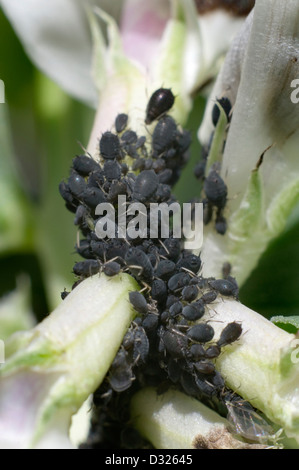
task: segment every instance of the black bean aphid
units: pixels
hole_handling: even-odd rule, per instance
[[[152,281],[154,273],[152,265],[148,257],[141,249],[132,247],[127,250],[124,258],[126,263],[129,268],[131,273],[139,279],[143,279],[146,281]]]
[[[92,209],[95,209],[97,205],[101,203],[106,202],[106,197],[104,193],[100,188],[92,187],[87,187],[81,196],[82,201],[89,207]]]
[[[135,144],[137,141],[138,137],[135,131],[129,129],[123,133],[121,137],[121,141],[122,141],[126,144]]]
[[[201,300],[206,304],[207,304],[211,303],[217,299],[217,295],[218,295],[216,291],[210,290],[212,291],[208,291],[203,294],[200,300]]]
[[[69,292],[64,289],[63,293],[62,291],[61,294],[61,299],[63,300],[68,296]]]
[[[87,186],[86,182],[83,176],[82,176],[74,170],[72,170],[70,176],[68,180],[68,187],[70,191],[73,195],[79,199],[81,198],[85,191]]]
[[[203,317],[205,310],[204,304],[199,302],[195,302],[185,306],[183,309],[182,314],[187,320],[191,321],[195,321]]]
[[[165,260],[162,259],[158,264],[156,269],[155,272],[155,276],[164,280],[167,280],[175,273],[176,269],[176,264],[172,261],[167,259]]]
[[[217,215],[215,223],[215,230],[216,230],[218,234],[223,235],[226,233],[227,229],[227,223],[226,218],[222,215]]]
[[[204,160],[200,160],[196,165],[194,169],[194,174],[197,179],[202,180],[204,179],[206,166],[206,161]]]
[[[123,349],[120,349],[115,358],[110,368],[108,378],[111,387],[114,391],[118,392],[122,392],[128,389],[131,385],[134,378],[132,371],[131,365],[129,364],[127,352]]]
[[[204,191],[209,202],[215,206],[219,209],[224,208],[227,198],[227,187],[223,180],[220,176],[217,171],[211,170],[204,182]]]
[[[201,324],[197,324],[190,328],[187,332],[187,336],[191,339],[196,342],[202,343],[206,343],[212,340],[214,336],[214,330],[212,326],[208,324],[204,323],[199,323]]]
[[[206,357],[206,355],[205,357],[206,352],[203,345],[195,343],[191,345],[189,349],[189,353],[193,361],[197,361]]]
[[[213,359],[219,356],[221,352],[221,350],[220,346],[215,344],[216,345],[212,345],[207,348],[204,354],[204,357],[208,359]]]
[[[137,177],[135,183],[132,197],[135,200],[143,203],[146,202],[153,197],[157,190],[159,182],[158,177],[153,170],[143,170]]]
[[[88,277],[93,275],[99,273],[100,269],[100,265],[98,261],[96,260],[91,259],[89,260],[81,261],[76,263],[73,268],[73,271],[75,275],[84,277]]]
[[[238,297],[238,287],[235,283],[228,279],[220,279],[216,280],[212,280],[208,281],[209,286],[219,293],[220,294],[224,296],[227,296]]]
[[[194,367],[198,373],[205,374],[209,375],[214,373],[215,371],[215,367],[213,363],[211,362],[206,361],[202,360],[195,363],[194,362]]]
[[[154,130],[152,138],[152,142],[153,154],[156,157],[160,156],[164,152],[170,148],[174,143],[177,133],[177,126],[173,118],[166,115],[159,120]]]
[[[119,113],[121,114],[118,114],[115,120],[115,129],[117,133],[121,133],[126,127],[128,122],[128,115],[124,113]]]
[[[169,279],[168,283],[168,287],[171,292],[175,292],[179,290],[182,290],[185,286],[189,284],[190,279],[190,275],[184,272],[182,272],[174,275]]]
[[[175,262],[178,260],[181,252],[181,240],[177,238],[170,238],[163,240],[162,246],[160,250],[160,254],[166,257],[172,261]]]
[[[121,269],[121,265],[115,261],[109,261],[104,264],[102,270],[105,275],[109,277],[115,276],[116,275],[120,273]]]
[[[189,271],[194,272],[192,273],[197,274],[200,269],[201,265],[201,261],[200,257],[194,254],[188,254],[184,256],[177,262],[177,268],[184,268]]]
[[[220,114],[219,104],[222,107],[226,115],[228,123],[230,121],[231,117],[230,115],[232,107],[230,100],[226,97],[222,97],[224,98],[217,99],[216,102],[213,107],[212,112],[212,121],[214,126],[216,127],[219,120]]]
[[[121,176],[121,168],[117,161],[114,161],[108,160],[106,161],[105,162],[103,168],[104,175],[107,180],[111,182],[111,181],[115,180],[119,180]]]
[[[88,176],[91,172],[100,170],[100,167],[98,163],[92,158],[88,156],[84,155],[79,155],[74,158],[72,164],[73,162],[73,167],[80,175],[84,176]]]
[[[235,341],[241,336],[242,332],[242,327],[239,323],[235,322],[231,322],[225,326],[221,333],[219,340],[217,341],[217,345],[220,347],[233,343]]]
[[[119,139],[117,135],[109,131],[105,131],[107,132],[104,132],[100,140],[99,147],[101,156],[105,159],[111,160],[119,158],[121,152]]]
[[[175,98],[171,90],[164,88],[160,88],[153,93],[149,100],[146,110],[146,114],[145,123],[150,125],[154,120],[158,118],[163,114],[167,112],[173,106]]]
[[[133,366],[134,366],[145,363],[148,356],[149,350],[149,341],[146,333],[143,327],[141,326],[137,326],[134,330],[134,342],[132,358],[133,360]]]
[[[182,312],[183,306],[181,302],[179,301],[177,301],[170,306],[169,311],[171,317],[174,317],[178,315]]]
[[[146,300],[145,298],[140,292],[136,291],[133,291],[129,293],[129,298],[130,302],[135,310],[139,313],[143,314],[147,313],[148,309],[148,305]]]
[[[195,285],[191,285],[184,287],[182,293],[182,298],[184,301],[191,302],[197,298],[199,291],[198,287]]]
[[[173,358],[179,358],[184,357],[185,351],[187,344],[188,340],[187,340],[186,336],[183,335],[175,331],[166,330],[163,335],[162,337],[162,341],[164,345],[164,347],[167,353]]]
[[[194,380],[200,394],[201,395],[211,398],[216,395],[217,391],[215,387],[212,383],[208,382],[205,374],[202,374],[198,372],[198,373],[194,374]],[[213,376],[211,376],[211,380],[210,377],[209,378],[211,381]]]

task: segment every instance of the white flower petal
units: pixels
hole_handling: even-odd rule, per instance
[[[33,329],[27,332],[15,333],[6,344],[6,361],[0,368],[0,445],[12,448],[50,448],[60,439],[59,448],[70,448],[70,441],[68,435],[72,416],[89,396],[99,386],[107,372],[118,350],[124,335],[135,314],[129,301],[128,292],[138,287],[134,279],[124,274],[109,279],[104,274],[88,278],[80,283],[51,314]]]
[[[62,88],[75,97],[93,106],[97,105],[97,95],[91,74],[92,45],[90,32],[84,9],[83,3],[78,0],[0,0],[0,4],[13,25],[23,44],[27,53],[34,63],[38,67],[51,78],[59,84]]]
[[[234,109],[223,156],[221,173],[228,187],[228,200],[225,214],[228,219],[228,229],[225,236],[220,236],[208,226],[205,237],[205,243],[202,255],[206,271],[205,275],[219,276],[222,262],[229,261],[233,267],[233,274],[241,285],[252,270],[271,239],[279,234],[284,227],[287,217],[299,197],[299,168],[298,164],[299,126],[299,115],[297,105],[291,102],[291,82],[299,76],[299,0],[291,0],[287,2],[257,0],[254,10],[230,51],[213,91],[199,135],[202,142],[206,144],[212,131],[211,118],[211,109],[216,99],[226,95],[231,101]],[[244,211],[248,206],[248,217],[250,217],[250,207],[253,203],[249,196],[248,188],[251,183],[252,175],[261,156],[265,152],[262,164],[258,166],[261,191],[261,199],[259,203],[262,212],[257,225],[252,225],[245,238],[240,236],[240,227],[244,231],[246,215]],[[238,233],[234,230],[238,225]],[[250,27],[251,17],[253,22]]]

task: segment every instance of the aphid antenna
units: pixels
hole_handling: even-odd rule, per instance
[[[217,321],[215,320],[214,319],[216,315],[217,317],[217,313],[216,311],[210,304],[206,304],[205,306],[208,310],[209,315],[211,315],[211,321],[215,321],[216,322]],[[217,320],[218,321],[217,322],[222,323],[224,322],[220,320]],[[214,302],[218,300],[217,298]],[[212,311],[214,315],[211,314]]]
[[[90,154],[81,142],[77,140],[77,143],[81,149],[85,152],[85,154],[91,157],[92,158],[91,154]]]
[[[180,331],[172,327],[168,329],[168,331],[172,331],[171,332],[183,337],[186,337],[186,335]],[[176,328],[178,327],[187,328],[190,326],[188,325],[176,325]]]
[[[183,267],[181,267],[181,270],[186,272],[191,275],[192,278],[198,277],[198,275],[200,271],[199,269],[198,273],[195,273],[187,268]]]
[[[163,242],[163,241],[159,239],[159,242],[165,250],[168,255],[170,254],[169,250],[167,248]]]

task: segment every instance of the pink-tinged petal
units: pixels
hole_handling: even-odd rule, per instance
[[[57,380],[58,374],[54,373],[45,374],[31,371],[24,371],[1,379],[0,386],[0,448],[3,449],[7,448],[24,449],[31,445],[32,431],[38,418],[38,412],[39,408],[46,397],[52,384]]]
[[[159,52],[159,44],[163,34],[166,25],[171,15],[170,0],[152,0],[147,2],[139,0],[126,0],[123,11],[120,26],[124,50],[128,57],[142,64],[148,71],[154,58]]]

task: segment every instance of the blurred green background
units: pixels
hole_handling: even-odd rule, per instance
[[[25,54],[9,23],[0,10],[0,78],[5,84],[5,104],[0,104],[0,291],[0,297],[14,289],[21,274],[26,274],[30,280],[30,292],[32,308],[37,319],[44,318],[60,301],[60,292],[69,289],[74,281],[72,266],[79,256],[74,254],[76,231],[73,221],[73,215],[66,210],[58,191],[59,182],[68,175],[72,158],[82,151],[80,143],[86,146],[93,120],[94,111],[73,100],[34,67]],[[248,306],[269,317],[275,315],[298,315],[299,295],[299,219],[294,215],[283,235],[270,246],[257,267],[241,290],[241,300]],[[176,194],[182,203],[200,195],[200,185],[193,175],[193,169],[200,155],[200,148],[196,138],[196,134],[204,108],[204,100],[200,96],[196,101],[187,126],[192,131],[193,141],[191,159],[175,189]]]

